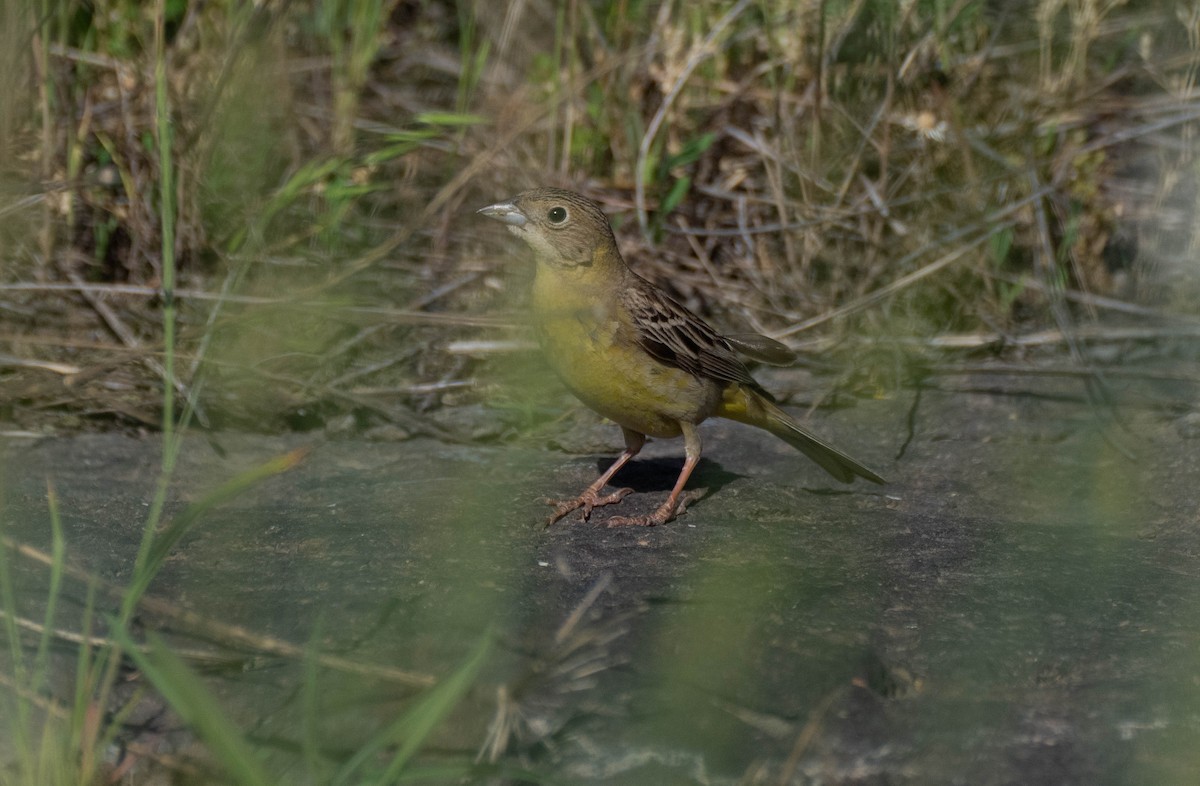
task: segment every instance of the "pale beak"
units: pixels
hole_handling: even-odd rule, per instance
[[[495,204],[479,209],[477,213],[501,222],[511,227],[523,227],[528,221],[527,217],[511,202],[504,202]]]

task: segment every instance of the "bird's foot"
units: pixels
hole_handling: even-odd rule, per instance
[[[685,496],[677,502],[671,498],[652,514],[637,516],[616,516],[609,518],[603,525],[608,528],[613,528],[631,526],[641,526],[646,527],[662,525],[685,513],[689,499]]]
[[[555,510],[547,520],[545,526],[549,527],[570,513],[578,509],[582,509],[582,520],[587,521],[593,508],[620,502],[627,495],[634,490],[630,488],[621,488],[611,494],[600,496],[598,492],[590,489],[586,490],[577,498],[565,500],[544,499],[545,503],[555,506]]]
[[[669,520],[656,514],[632,516],[615,516],[610,518],[603,523],[606,528],[616,528],[633,526],[650,527],[665,523]]]

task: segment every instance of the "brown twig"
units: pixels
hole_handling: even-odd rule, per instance
[[[41,369],[67,376],[75,375],[81,372],[81,368],[76,366],[52,361],[44,361],[0,355],[0,366],[20,367]]]
[[[110,306],[98,297],[92,291],[75,271],[67,270],[67,276],[114,335],[132,350],[144,350],[141,341]],[[209,422],[203,409],[190,390],[182,381],[174,377],[167,379],[167,370],[151,353],[139,352],[139,358],[147,367],[167,384],[171,384],[190,405],[199,423],[207,429]]]

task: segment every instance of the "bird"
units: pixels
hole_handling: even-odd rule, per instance
[[[720,334],[704,320],[629,267],[621,255],[610,222],[598,203],[578,193],[542,186],[477,210],[478,214],[500,222],[532,249],[535,265],[531,297],[534,330],[549,366],[580,402],[621,427],[626,447],[607,470],[576,498],[545,501],[555,506],[545,525],[550,526],[578,509],[586,522],[595,508],[619,503],[632,489],[603,492],[612,477],[639,453],[648,438],[684,438],[685,461],[667,500],[649,515],[609,517],[608,527],[662,525],[676,517],[685,485],[701,457],[702,444],[698,426],[709,417],[725,418],[763,429],[791,444],[840,482],[851,482],[857,477],[882,485],[885,479],[811,432],[777,405],[773,397],[751,375],[741,356],[782,366],[795,358],[794,351],[776,340],[753,333]]]

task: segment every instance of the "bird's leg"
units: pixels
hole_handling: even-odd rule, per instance
[[[632,517],[620,516],[610,518],[606,523],[606,527],[637,526],[655,526],[664,524],[674,517],[683,490],[701,455],[701,442],[696,425],[684,422],[680,422],[685,442],[686,459],[676,482],[667,500],[652,514]]]
[[[632,488],[622,488],[608,495],[600,496],[600,492],[619,469],[640,452],[645,442],[645,435],[623,428],[626,448],[607,470],[577,498],[566,500],[555,500],[547,499],[546,502],[555,506],[555,510],[546,523],[547,528],[576,509],[582,509],[582,518],[586,521],[589,517],[593,508],[618,502],[631,492]]]

